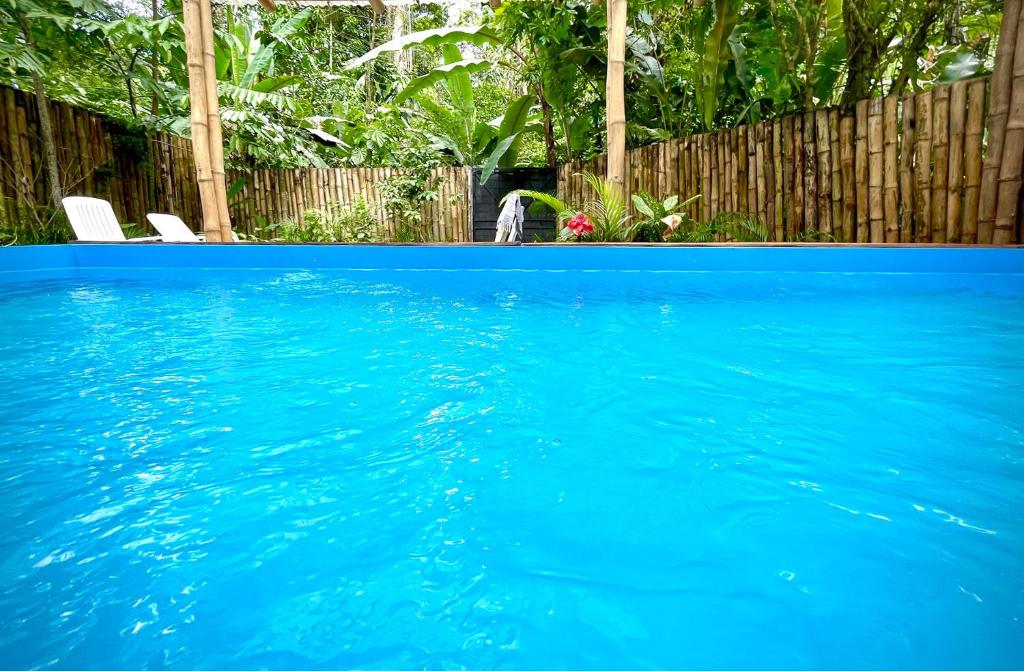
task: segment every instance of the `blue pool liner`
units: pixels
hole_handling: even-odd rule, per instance
[[[965,247],[762,246],[669,246],[561,245],[539,246],[455,245],[407,245],[165,244],[75,244],[0,248],[0,272],[5,280],[35,277],[59,278],[87,275],[98,269],[294,269],[413,270],[506,270],[756,272],[931,273],[969,273],[1024,274],[1024,248]]]

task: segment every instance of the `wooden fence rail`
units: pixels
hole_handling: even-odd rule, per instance
[[[721,213],[746,213],[767,225],[771,240],[801,240],[813,235],[842,242],[992,244],[994,222],[980,217],[988,78],[978,78],[941,86],[918,94],[860,101],[849,116],[831,108],[669,141],[628,151],[627,197],[642,190],[661,198],[678,193],[682,200],[698,194],[702,196],[688,208],[694,220],[709,220]],[[581,203],[594,195],[577,173],[584,170],[604,174],[604,157],[559,167],[559,197],[572,203]],[[1022,240],[1019,219],[1008,241]]]

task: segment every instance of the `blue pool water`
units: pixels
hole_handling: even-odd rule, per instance
[[[1,668],[635,668],[1022,668],[1024,662],[1024,275],[343,271],[93,272],[74,277],[0,283],[0,660]]]

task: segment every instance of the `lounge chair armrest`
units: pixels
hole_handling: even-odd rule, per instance
[[[147,237],[143,237],[131,238],[126,241],[130,242],[137,242],[158,241],[162,241],[162,236],[149,236]]]

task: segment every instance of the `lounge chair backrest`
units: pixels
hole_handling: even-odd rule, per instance
[[[200,238],[188,228],[181,218],[176,215],[171,214],[149,213],[147,216],[148,221],[156,228],[164,242],[201,242]]]
[[[100,241],[104,242],[125,241],[125,236],[108,201],[89,197],[67,197],[62,200],[64,208],[77,239],[81,241]]]

